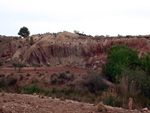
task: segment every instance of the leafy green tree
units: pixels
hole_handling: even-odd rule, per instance
[[[149,52],[146,56],[145,53],[141,58],[141,69],[147,72],[148,75],[150,75],[150,54]]]
[[[25,38],[26,36],[27,38],[30,34],[30,33],[27,27],[24,27],[20,28],[20,29],[18,33],[18,35],[20,35]]]
[[[118,81],[121,74],[122,70],[123,69],[125,68],[135,70],[140,64],[140,60],[138,56],[138,51],[128,47],[124,44],[122,45],[116,44],[118,45],[114,45],[107,49],[107,55],[108,53],[107,61],[105,65],[103,67],[102,73],[107,76],[109,80],[113,82],[117,82],[117,79]]]

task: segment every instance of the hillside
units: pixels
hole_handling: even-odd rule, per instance
[[[0,59],[4,61],[7,65],[13,61],[19,61],[30,65],[33,63],[37,63],[41,65],[45,65],[54,66],[58,65],[67,66],[74,66],[84,68],[96,69],[100,69],[101,65],[105,63],[106,59],[106,49],[110,47],[111,45],[120,44],[126,44],[126,45],[135,49],[137,48],[139,52],[140,57],[143,53],[147,53],[150,49],[150,42],[149,38],[150,36],[141,36],[111,37],[101,37],[103,36],[96,37],[88,36],[80,34],[75,34],[67,32],[63,32],[55,34],[46,33],[48,34],[35,35],[31,36],[27,39],[23,39],[16,37],[10,37],[0,36]],[[30,37],[33,37],[34,43],[33,45],[30,45]]]
[[[31,113],[36,111],[38,113],[44,112],[47,113],[96,113],[100,112],[123,113],[130,113],[149,112],[148,110],[150,105],[149,102],[150,101],[149,92],[150,87],[149,86],[150,82],[149,73],[145,73],[147,68],[143,68],[137,67],[138,69],[134,70],[126,68],[126,70],[121,70],[123,75],[118,82],[111,81],[107,76],[101,73],[103,64],[107,63],[107,55],[106,50],[113,45],[120,44],[124,44],[132,48],[137,50],[136,58],[141,60],[139,64],[132,66],[138,66],[143,60],[146,65],[143,65],[149,67],[150,61],[150,56],[145,56],[146,60],[141,59],[143,54],[147,54],[150,50],[150,36],[123,36],[115,37],[93,36],[77,33],[77,34],[66,32],[60,32],[58,33],[50,33],[33,35],[29,37],[23,39],[19,37],[12,37],[0,36],[0,61],[4,65],[0,67],[0,113],[5,113],[10,112],[14,113],[18,112],[21,113],[23,109],[24,112]],[[15,63],[25,64],[24,67],[15,67]],[[132,110],[128,110],[129,106],[130,98],[132,101]],[[102,110],[97,110],[99,103]],[[101,106],[100,102],[106,104]],[[31,43],[31,38],[33,38],[33,43]],[[115,62],[119,60],[115,58]],[[144,111],[141,110],[145,107]],[[114,68],[110,69],[114,71]],[[3,92],[7,92],[4,95]],[[44,96],[38,96],[40,95],[46,95]],[[133,56],[129,54],[131,57]],[[133,59],[129,60],[132,61]]]

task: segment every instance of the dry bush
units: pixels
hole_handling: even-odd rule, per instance
[[[104,82],[102,78],[102,76],[95,72],[91,71],[87,73],[89,76],[88,80],[83,84],[88,88],[90,92],[95,93],[97,91],[103,91],[107,89],[108,87]]]

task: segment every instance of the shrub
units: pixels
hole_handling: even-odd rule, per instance
[[[23,78],[23,74],[20,74],[20,82]]]
[[[26,67],[26,65],[19,62],[15,63],[17,62],[13,62],[12,64],[15,68],[15,70],[17,66],[18,67],[18,71],[20,74],[21,68]]]
[[[135,89],[141,94],[139,95],[143,95],[149,98],[150,100],[150,95],[149,97],[150,93],[150,77],[148,76],[147,75],[144,71],[138,70],[132,71],[134,70],[123,70],[122,75],[126,76],[127,78],[128,76],[128,82],[131,84],[135,83],[135,88],[133,89]]]
[[[89,79],[85,84],[85,86],[87,86],[90,92],[102,91],[106,89],[107,89],[107,85],[103,82],[102,75],[101,77],[98,73],[91,71],[92,72],[88,72],[89,78]]]
[[[34,66],[34,71],[36,71],[36,67],[40,67],[40,65],[35,63],[32,63],[33,68]]]
[[[68,70],[66,70],[66,73],[70,73],[70,71]]]
[[[60,79],[56,81],[59,83],[57,84],[61,85],[65,83],[64,80]]]
[[[52,81],[50,83],[53,85],[57,83],[57,79],[55,78],[50,80]]]
[[[52,88],[51,93],[54,94],[57,92],[56,88]]]
[[[72,81],[74,78],[74,74],[69,75],[67,76],[68,80]]]
[[[114,45],[107,49],[107,55],[108,53],[107,61],[105,65],[103,65],[102,72],[108,79],[109,80],[113,82],[118,82],[117,79],[119,80],[120,74],[121,76],[122,69],[126,68],[129,69],[127,68],[134,70],[140,65],[140,60],[138,56],[138,51],[136,50],[132,50],[134,49],[130,48],[123,44],[124,45],[121,45],[117,44],[119,45]]]
[[[4,87],[6,85],[6,81],[3,79],[1,80],[0,81],[0,87]]]
[[[149,52],[146,56],[145,53],[141,58],[141,69],[147,72],[148,75],[150,75],[150,54]]]
[[[10,86],[16,84],[17,80],[16,78],[11,78],[11,79],[8,84],[8,86]]]
[[[58,78],[61,79],[66,79],[67,77],[67,76],[63,71],[61,74],[60,72]]]
[[[30,45],[33,45],[34,41],[33,42],[33,37],[30,37]]]
[[[65,89],[64,91],[65,95],[70,95],[68,94],[73,93],[73,90],[71,89]]]
[[[27,27],[24,27],[20,28],[20,29],[18,33],[18,35],[19,35],[25,38],[26,36],[27,38],[30,34],[30,33]]]
[[[39,82],[38,79],[34,79],[33,78],[32,83],[38,83]]]
[[[116,85],[116,89],[115,92],[120,98],[121,96],[120,100],[122,100],[122,105],[126,105],[127,108],[128,102],[129,97],[132,97],[137,106],[142,107],[148,106],[147,107],[150,105],[150,78],[147,74],[147,73],[142,70],[135,70],[123,69],[119,82],[120,83]]]
[[[72,31],[76,34],[79,34],[80,32],[76,30]]]
[[[104,102],[106,105],[115,106],[115,97],[110,94],[107,94],[106,93]]]
[[[12,66],[16,68],[15,69],[17,68],[17,64],[18,63],[14,62],[13,61]]]
[[[31,86],[25,86],[24,91],[26,94],[33,94],[34,93],[39,94],[40,93],[40,89],[38,85],[35,84]]]

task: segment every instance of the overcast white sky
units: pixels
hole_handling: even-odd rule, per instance
[[[150,0],[0,0],[0,35],[17,36],[19,29],[24,26],[28,27],[31,33],[31,35],[40,33],[53,32],[67,31],[72,32],[75,30],[77,30],[86,34],[95,35],[107,35],[114,36],[119,34],[122,35],[145,35],[150,34]]]

